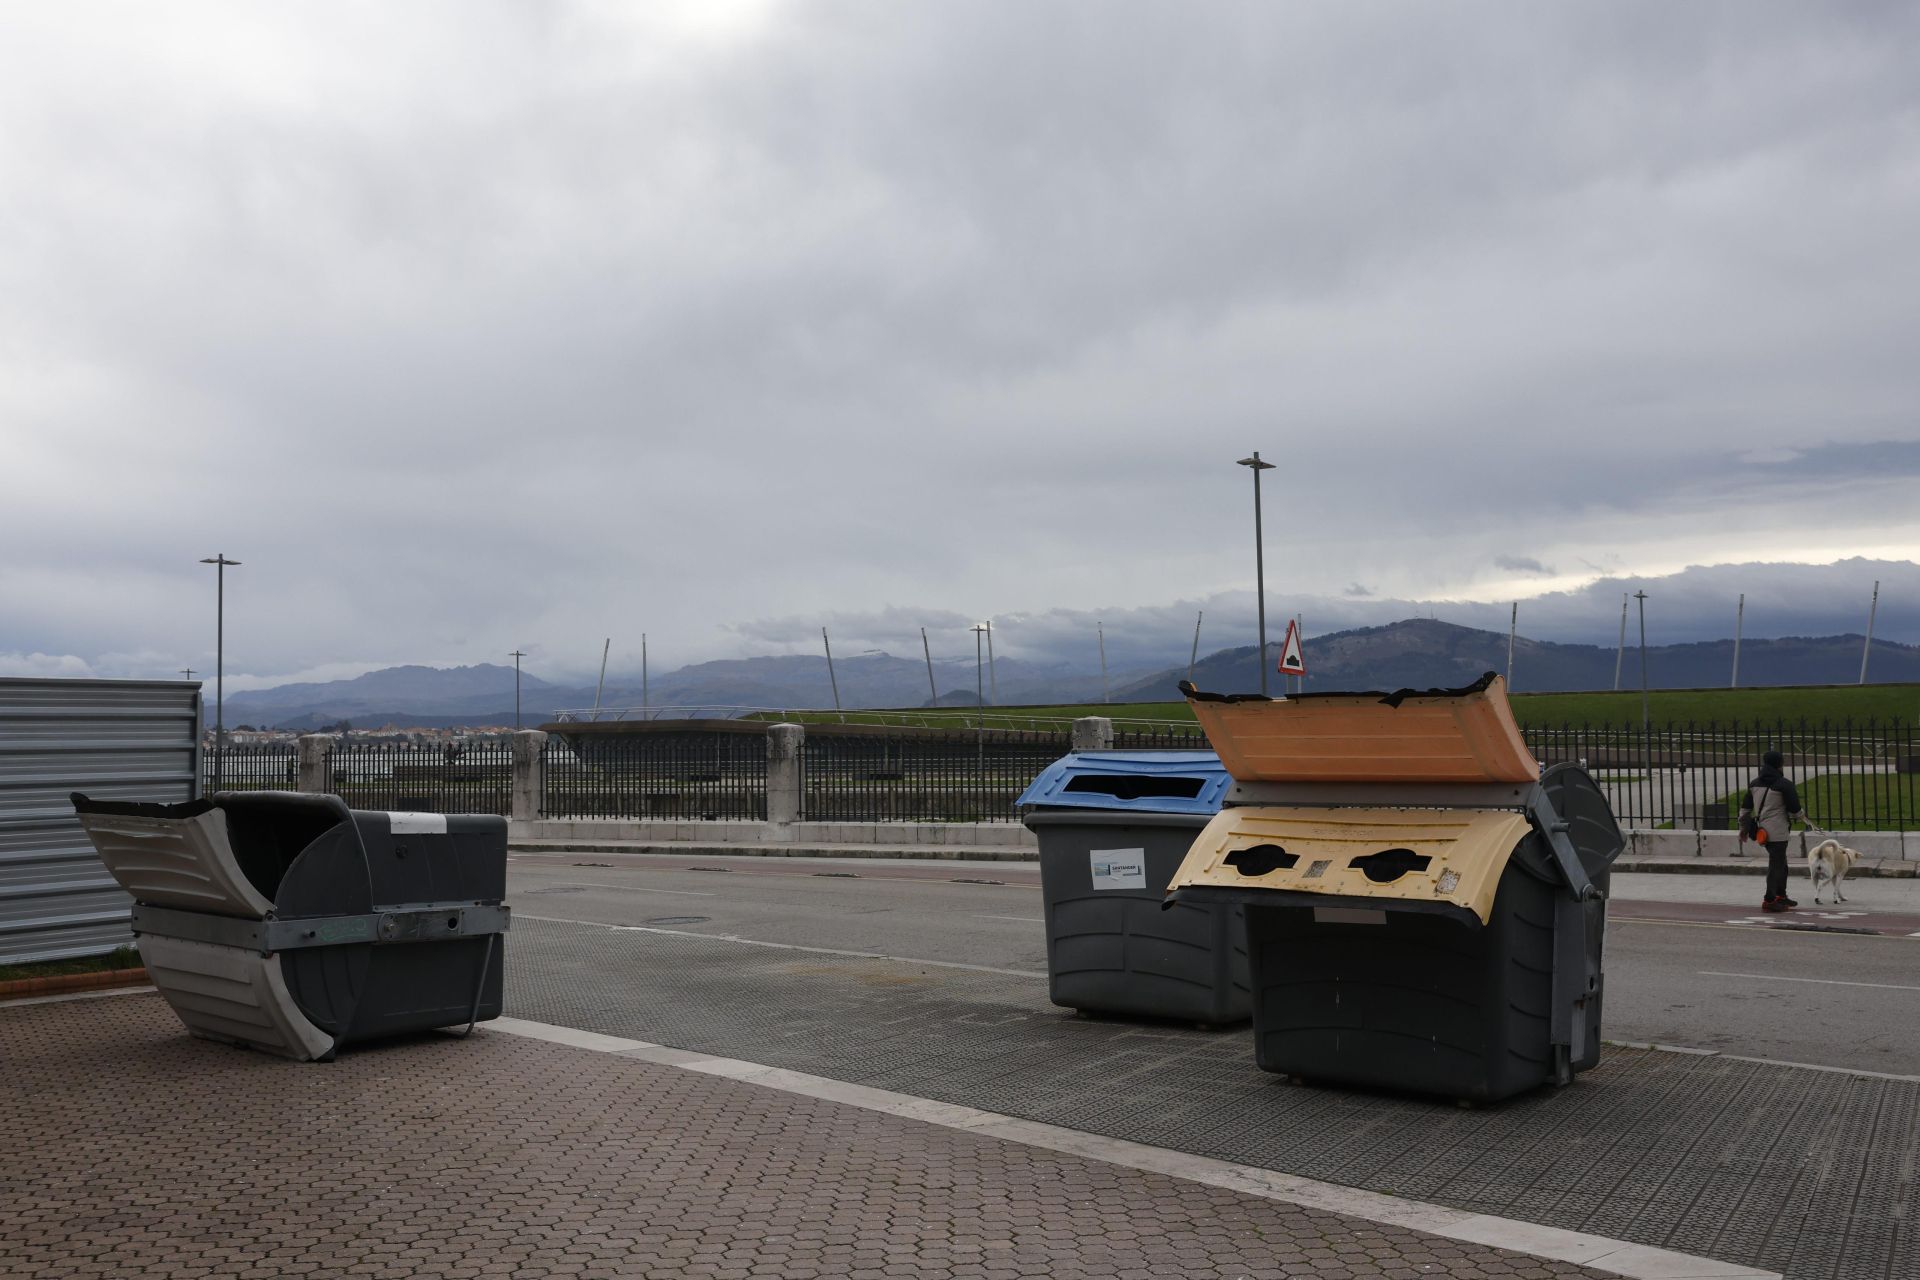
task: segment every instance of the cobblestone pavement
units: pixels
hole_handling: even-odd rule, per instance
[[[556,923],[517,918],[508,963],[508,1012],[519,1017],[738,1058],[1242,1164],[1822,1280],[1912,1280],[1920,1270],[1920,1082],[1807,1070],[1723,1057],[1613,1049],[1569,1090],[1542,1090],[1474,1112],[1419,1098],[1292,1086],[1255,1068],[1246,1032],[1079,1018],[1047,1002],[1044,980],[894,961],[766,950],[671,933]]]
[[[435,1035],[352,1051],[331,1064],[295,1064],[188,1038],[158,996],[137,995],[0,1009],[0,1277],[70,1277],[436,1277],[676,1277],[883,1280],[1217,1277],[1507,1277],[1597,1277],[1596,1271],[1447,1240],[737,1082],[480,1030],[470,1041]]]

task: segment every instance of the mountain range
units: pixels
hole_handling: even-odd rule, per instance
[[[876,653],[836,659],[830,674],[824,657],[792,655],[710,661],[659,674],[648,682],[612,677],[599,699],[602,706],[720,706],[799,709],[835,706],[856,707],[920,707],[932,701],[925,661]],[[360,727],[514,724],[514,670],[483,663],[467,667],[396,666],[340,681],[290,684],[227,698],[227,723],[310,730],[347,720]],[[1506,671],[1506,634],[1420,618],[1308,638],[1306,690],[1458,686],[1489,670]],[[1618,660],[1622,688],[1639,684],[1639,650],[1531,640],[1523,636],[1514,641],[1513,687],[1520,692],[1613,689]],[[1852,683],[1858,678],[1862,635],[1745,640],[1740,649],[1741,684],[1754,686]],[[1101,701],[1101,673],[1003,658],[993,664],[997,695],[982,672],[984,700],[1006,706]],[[1649,647],[1648,682],[1655,688],[1725,687],[1732,669],[1732,640]],[[1224,692],[1252,691],[1260,687],[1254,645],[1219,650],[1194,664],[1193,679],[1201,688]],[[556,709],[592,707],[596,689],[557,684],[521,673],[521,722],[530,727],[548,720]],[[1109,672],[1112,701],[1171,700],[1187,667]],[[1920,647],[1876,640],[1869,674],[1873,683],[1920,682]],[[970,705],[976,700],[974,663],[935,663],[939,705]]]

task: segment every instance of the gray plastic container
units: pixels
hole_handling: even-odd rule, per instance
[[[1250,983],[1243,908],[1237,905],[1162,904],[1168,883],[1207,819],[1192,815],[1105,812],[1080,809],[1033,812],[1024,821],[1038,835],[1047,942],[1050,998],[1054,1004],[1091,1013],[1175,1019],[1210,1025],[1245,1021],[1250,1015]]]
[[[73,795],[75,810],[110,873],[135,899],[132,922],[143,961],[157,988],[193,1034],[304,1060],[327,1060],[346,1044],[498,1017],[502,1006],[503,935],[511,923],[505,894],[506,821],[496,816],[351,811],[338,797],[277,792],[232,792],[182,804],[109,802]]]

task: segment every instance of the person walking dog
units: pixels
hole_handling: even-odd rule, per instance
[[[1801,802],[1794,784],[1782,771],[1783,757],[1777,749],[1764,752],[1761,769],[1752,780],[1740,807],[1740,830],[1742,839],[1765,845],[1768,857],[1766,887],[1761,909],[1766,912],[1784,912],[1797,906],[1797,902],[1786,896],[1788,835],[1793,817],[1804,817]]]

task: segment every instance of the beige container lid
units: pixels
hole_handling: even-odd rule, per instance
[[[1528,750],[1511,711],[1503,678],[1492,675],[1468,689],[1385,695],[1379,693],[1315,694],[1293,699],[1221,699],[1187,690],[1193,712],[1228,772],[1240,782],[1337,783],[1444,783],[1535,782],[1542,768]]]
[[[1442,903],[1472,912],[1483,924],[1489,919],[1501,876],[1513,851],[1532,831],[1527,818],[1515,812],[1496,810],[1252,807],[1223,809],[1200,834],[1169,883],[1169,891],[1191,888],[1288,891],[1389,904],[1394,901]]]

